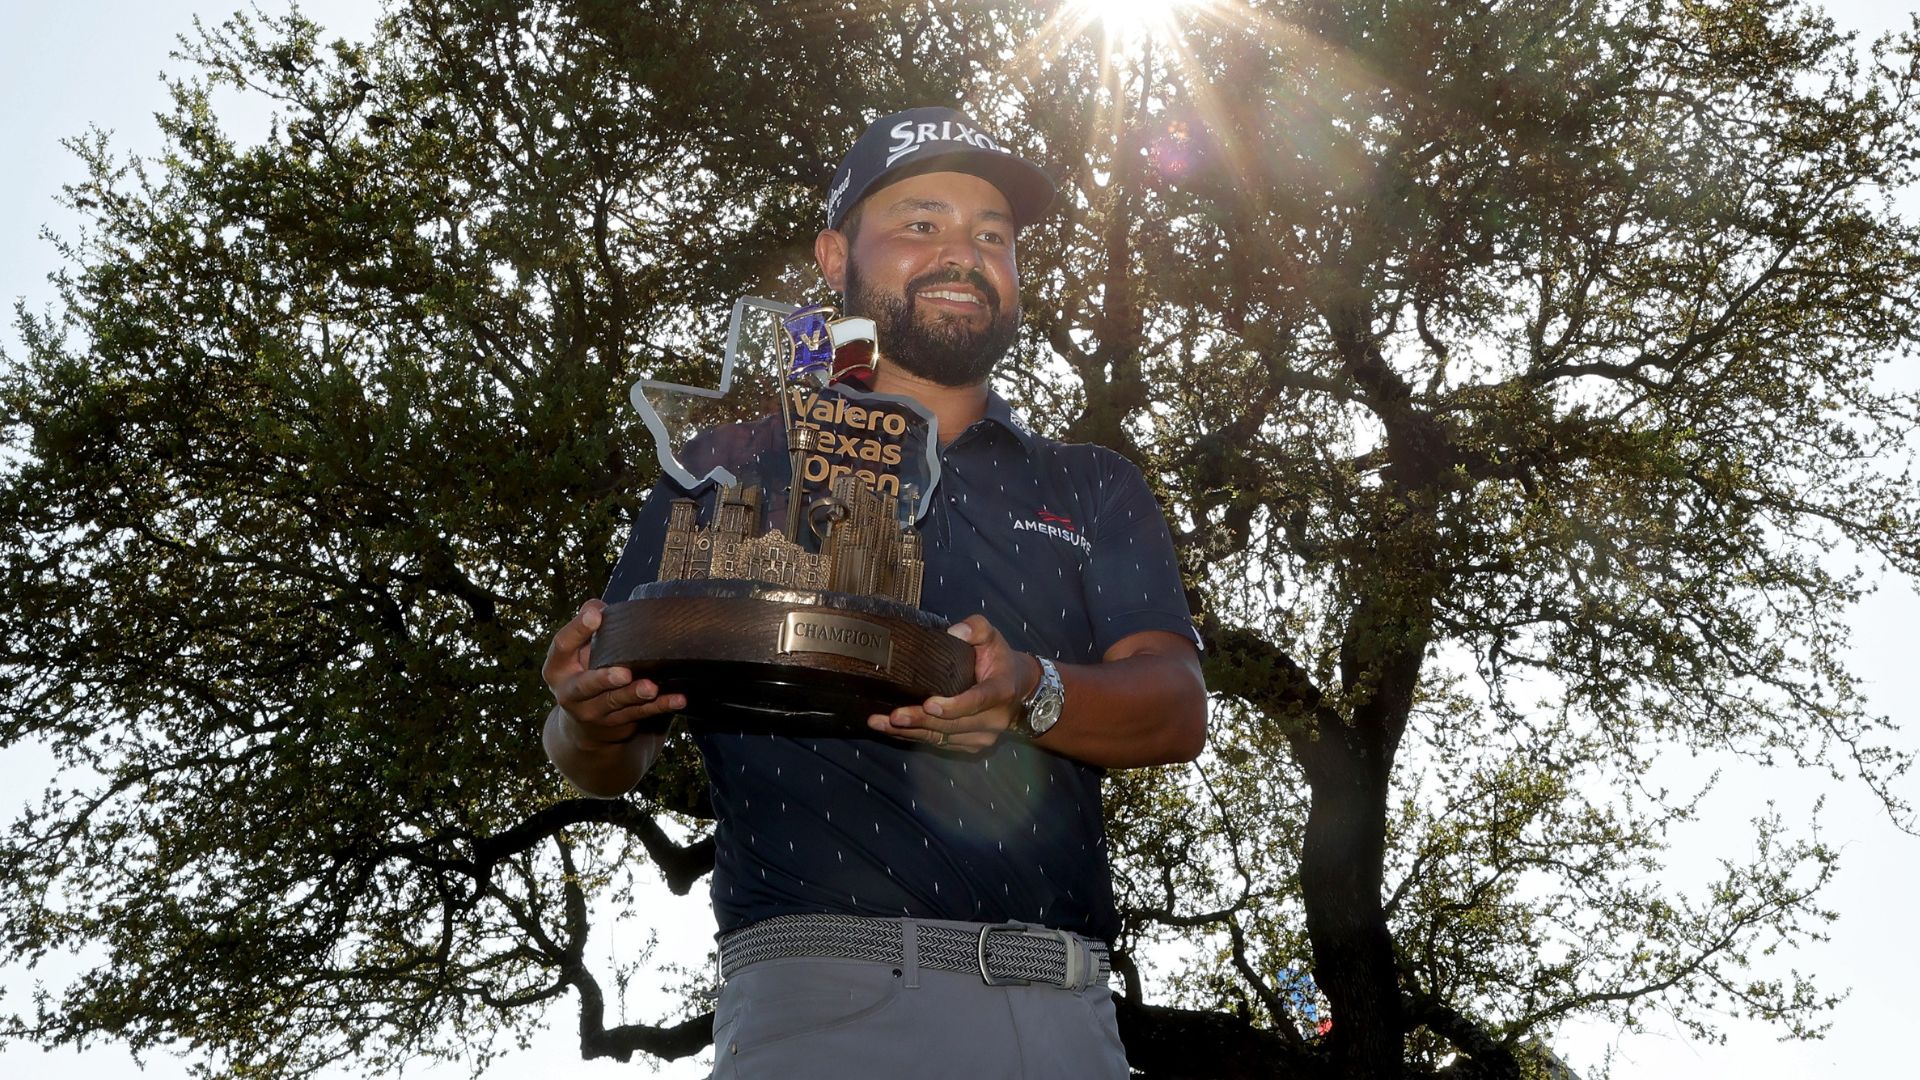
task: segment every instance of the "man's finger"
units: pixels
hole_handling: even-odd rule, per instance
[[[951,625],[948,629],[949,634],[969,643],[977,649],[989,646],[998,641],[999,633],[983,615],[975,614]]]
[[[986,732],[969,732],[951,736],[943,748],[977,754],[991,748],[998,743],[1000,736]]]
[[[635,724],[655,730],[662,726],[652,721],[685,708],[686,698],[680,694],[657,696],[650,688],[641,700],[620,700],[630,696],[623,690],[600,695],[569,710],[583,730],[595,733],[596,740],[606,742],[624,742],[639,732],[634,730]]]
[[[925,713],[934,717],[947,719],[970,716],[998,707],[1009,705],[1014,701],[1014,688],[1009,678],[995,677],[981,682],[953,697],[930,697],[924,704]]]
[[[926,716],[917,707],[903,707],[890,714],[875,714],[868,717],[868,726],[874,731],[905,741],[917,742],[937,746],[948,733],[926,726]]]
[[[875,732],[904,741],[929,742],[935,738],[935,734],[924,727],[914,726],[911,720],[891,714],[873,714],[868,717],[868,727]]]
[[[656,683],[646,679],[636,679],[626,685],[615,687],[605,692],[604,696],[610,709],[618,709],[653,703],[660,695],[660,688]]]
[[[687,705],[684,695],[671,694],[616,709],[604,718],[603,723],[625,724],[655,720],[662,716],[680,711]]]
[[[923,728],[927,726],[928,715],[920,706],[901,706],[886,716],[889,724],[894,728],[903,729]]]
[[[610,667],[598,669],[588,669],[565,679],[555,689],[556,702],[574,712],[578,706],[611,691],[626,687],[633,681],[631,671],[622,667]]]
[[[600,626],[605,603],[595,597],[586,601],[574,618],[561,628],[555,635],[549,649],[549,660],[569,655],[587,646]]]

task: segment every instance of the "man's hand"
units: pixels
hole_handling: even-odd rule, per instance
[[[591,598],[552,639],[542,674],[558,706],[549,716],[542,739],[549,757],[575,785],[592,794],[616,796],[628,791],[649,766],[663,739],[657,718],[686,707],[683,694],[660,695],[658,686],[648,679],[635,680],[628,669],[617,667],[594,669],[591,665],[591,639],[601,624],[605,602]]]
[[[1189,638],[1169,631],[1147,630],[1128,635],[1108,647],[1097,664],[1058,664],[1066,698],[1058,721],[1035,744],[1057,754],[1103,768],[1129,768],[1193,760],[1203,750],[1206,734],[1207,697],[1198,654]],[[1041,678],[1039,663],[1029,654],[1015,651],[984,617],[974,614],[948,631],[973,645],[976,683],[964,692],[868,718],[872,730],[945,749],[977,753],[997,744]]]
[[[543,677],[558,704],[573,721],[574,740],[582,749],[593,750],[625,743],[639,733],[642,722],[685,708],[684,695],[659,696],[658,686],[648,680],[634,680],[630,671],[619,667],[592,669],[590,650],[592,636],[600,626],[605,603],[598,599],[589,599],[577,615],[554,636],[543,669]]]
[[[975,683],[968,689],[951,697],[935,696],[920,705],[901,707],[890,714],[870,716],[869,725],[874,731],[947,749],[978,753],[993,746],[1011,726],[1024,699],[1031,693],[1040,676],[1038,662],[1029,654],[1015,651],[984,617],[976,614],[950,626],[948,632],[973,646]]]

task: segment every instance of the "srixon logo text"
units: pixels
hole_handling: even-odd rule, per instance
[[[901,122],[891,129],[889,133],[895,141],[889,148],[885,166],[890,166],[901,157],[916,150],[924,143],[936,141],[958,141],[986,150],[1003,150],[992,137],[983,132],[953,121],[946,121],[938,123]]]

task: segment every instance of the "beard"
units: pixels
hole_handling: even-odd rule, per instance
[[[890,296],[865,287],[855,262],[848,261],[845,301],[846,314],[874,319],[882,356],[905,371],[941,386],[960,387],[984,383],[1017,338],[1020,310],[1017,295],[1008,309],[1004,309],[998,292],[978,269],[964,272],[956,268],[928,273],[907,283],[903,296]],[[974,331],[957,319],[942,317],[928,323],[916,318],[915,296],[923,289],[962,282],[976,288],[987,303],[992,318],[985,329]]]

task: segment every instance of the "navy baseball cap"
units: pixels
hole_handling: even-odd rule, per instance
[[[851,149],[835,174],[828,190],[826,219],[828,229],[839,229],[853,206],[887,179],[931,171],[955,171],[979,176],[996,186],[1007,199],[1017,224],[1025,225],[1045,214],[1055,198],[1055,186],[1038,167],[1003,148],[998,140],[965,115],[950,108],[928,107],[907,110],[874,121]]]

